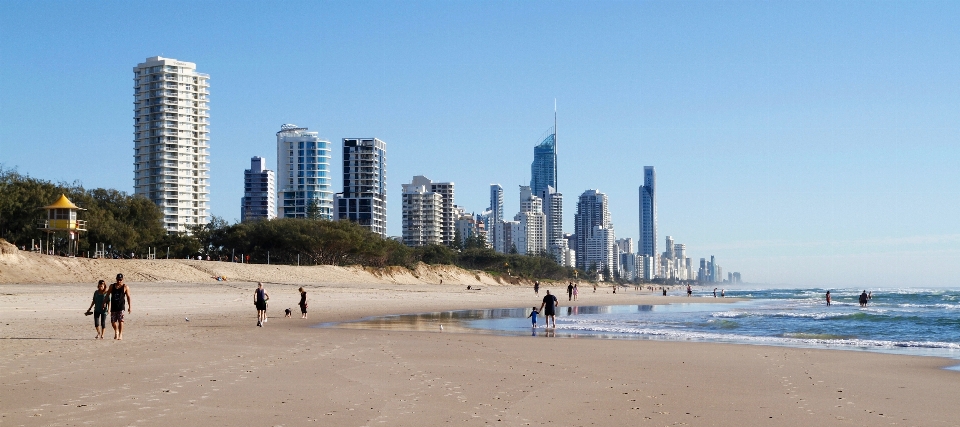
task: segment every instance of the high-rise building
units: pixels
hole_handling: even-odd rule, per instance
[[[655,171],[653,166],[644,166],[644,185],[639,187],[640,199],[640,229],[639,254],[656,257],[660,254],[657,253],[657,219],[656,196],[656,184]]]
[[[503,199],[503,188],[498,184],[490,184],[490,205],[488,210],[486,226],[488,233],[488,244],[497,251],[501,252],[505,252],[502,242],[497,239],[503,233],[497,233],[496,228],[504,220]]]
[[[553,186],[549,186],[540,194],[543,204],[543,210],[545,217],[546,224],[545,229],[546,249],[548,253],[552,254],[554,258],[558,263],[562,263],[564,254],[568,247],[564,238],[562,227],[563,195],[555,190]]]
[[[430,189],[429,183],[417,182],[419,177],[415,177],[412,184],[403,184],[402,203],[402,239],[404,244],[410,246],[422,246],[441,243],[441,226],[442,196]]]
[[[543,212],[542,199],[532,194],[531,188],[527,186],[520,186],[520,199],[521,211],[515,216],[515,220],[519,223],[512,234],[513,242],[519,254],[525,254],[538,255],[546,252],[546,218]]]
[[[355,222],[384,238],[387,234],[386,215],[387,211],[386,160],[386,143],[376,138],[343,138],[343,193],[339,195],[336,218]]]
[[[209,208],[209,84],[209,75],[197,72],[195,63],[157,56],[148,58],[134,68],[134,192],[154,202],[162,211],[164,228],[169,232],[190,232],[189,227],[207,223]]]
[[[617,271],[617,267],[619,260],[615,236],[608,209],[607,195],[596,190],[587,190],[580,196],[575,217],[576,251],[577,268],[584,269],[595,269],[599,272],[608,271],[612,273]],[[609,249],[605,246],[609,244]]]
[[[317,132],[311,132],[305,127],[299,127],[293,124],[283,124],[277,135],[277,167],[279,216],[286,218],[298,218],[333,219],[333,200],[330,171],[331,147],[330,142],[320,138]]]
[[[276,217],[276,210],[274,193],[275,189],[275,182],[274,171],[266,169],[266,159],[256,156],[251,158],[251,168],[244,171],[244,196],[241,200],[241,221],[265,219],[269,220]]]
[[[557,167],[556,136],[556,132],[550,132],[538,145],[534,147],[534,159],[531,166],[531,181],[530,186],[534,195],[541,197],[548,187],[557,188]]]
[[[456,227],[454,222],[459,218],[460,214],[456,209],[455,200],[455,184],[452,182],[434,182],[423,176],[417,176],[412,179],[414,184],[427,186],[433,192],[440,195],[442,198],[441,209],[439,213],[440,229],[440,236],[441,244],[446,245],[451,245],[454,240]]]

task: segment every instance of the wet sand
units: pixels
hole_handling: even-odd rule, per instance
[[[359,319],[365,316],[460,309],[540,306],[529,287],[485,286],[479,291],[466,291],[462,285],[309,285],[310,320],[299,320],[297,285],[269,285],[271,318],[263,328],[256,327],[252,283],[227,282],[214,284],[132,283],[133,313],[129,315],[123,342],[96,339],[91,317],[83,316],[94,288],[93,284],[0,285],[0,426],[79,425],[197,425],[341,426],[540,425],[577,426],[599,425],[806,426],[816,425],[917,426],[960,425],[960,372],[939,369],[954,362],[944,359],[855,352],[722,344],[502,336],[434,330],[402,331],[314,328],[317,323]],[[581,291],[579,305],[644,304],[717,300],[628,293]],[[283,308],[293,309],[294,318],[282,318]]]

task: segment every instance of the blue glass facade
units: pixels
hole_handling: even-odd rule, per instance
[[[552,132],[538,145],[534,149],[534,158],[531,168],[531,179],[530,186],[533,194],[539,197],[543,198],[548,186],[557,189],[557,167],[556,144],[556,133]]]

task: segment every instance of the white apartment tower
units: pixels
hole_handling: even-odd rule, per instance
[[[415,177],[413,184],[402,184],[402,235],[403,243],[408,246],[424,246],[434,244],[440,244],[441,240],[440,218],[442,210],[442,196],[432,191],[428,184],[418,183]]]
[[[434,182],[423,176],[414,176],[412,183],[415,185],[423,185],[429,190],[441,196],[442,200],[441,208],[439,213],[440,243],[444,245],[452,245],[456,231],[455,222],[461,216],[455,204],[455,184],[452,182]]]
[[[300,127],[294,124],[283,124],[277,135],[277,174],[278,184],[277,203],[279,207],[278,216],[285,218],[309,218],[331,220],[333,216],[333,198],[329,165],[331,157],[331,143],[319,137],[317,132],[311,132],[305,127]]]
[[[546,229],[546,217],[543,212],[542,199],[532,194],[531,187],[527,186],[520,186],[520,199],[521,211],[515,217],[515,221],[519,223],[514,229],[512,245],[515,245],[519,254],[539,255],[547,252]]]
[[[162,209],[164,227],[169,233],[190,232],[189,227],[207,223],[209,208],[209,92],[209,75],[196,72],[196,64],[157,56],[148,58],[134,68],[134,193],[146,197]]]
[[[244,171],[244,196],[241,201],[241,221],[264,219],[268,220],[276,217],[276,210],[274,194],[275,188],[275,180],[274,171],[266,169],[266,161],[263,157],[251,157],[251,168]]]
[[[336,219],[353,221],[386,239],[387,233],[386,213],[387,209],[386,162],[386,143],[376,138],[343,138],[343,192],[337,194]]]

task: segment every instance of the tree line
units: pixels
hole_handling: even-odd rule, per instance
[[[87,231],[79,241],[79,254],[93,252],[95,244],[103,243],[112,255],[122,257],[147,253],[148,247],[156,250],[158,258],[209,257],[214,260],[233,261],[243,255],[245,262],[299,265],[359,265],[367,267],[400,266],[413,269],[418,263],[454,265],[464,268],[523,277],[561,280],[574,277],[574,269],[559,265],[549,256],[533,256],[499,253],[487,247],[480,235],[462,239],[458,234],[452,246],[433,245],[421,247],[408,247],[393,239],[385,239],[352,222],[309,219],[283,218],[230,224],[226,220],[214,216],[208,224],[192,226],[189,233],[167,233],[163,226],[161,209],[146,198],[111,189],[86,189],[79,183],[52,182],[36,179],[0,166],[0,237],[17,246],[28,248],[32,239],[38,241],[46,238],[45,233],[38,229],[38,222],[46,214],[41,208],[52,203],[63,193],[75,204],[87,210],[80,213],[80,218],[87,221]],[[64,247],[66,236],[59,236],[58,246]]]

